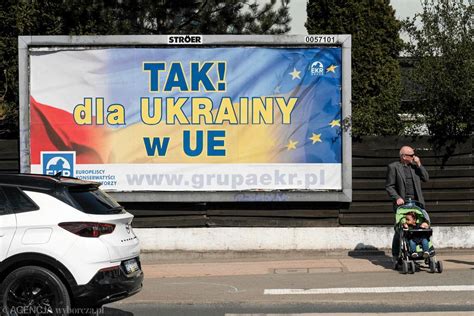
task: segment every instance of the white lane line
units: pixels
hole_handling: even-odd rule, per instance
[[[332,316],[336,315],[341,316],[429,316],[472,316],[472,312],[451,312],[443,311],[441,312],[406,312],[384,313],[385,312],[378,313],[374,312],[366,313],[302,313],[280,314],[261,314],[263,313],[255,314],[225,314],[225,316]]]
[[[416,292],[433,292],[456,291],[474,291],[474,285],[455,285],[451,286],[426,286],[404,287],[384,287],[362,288],[330,288],[308,289],[264,289],[264,295],[288,295],[311,294],[336,294],[359,293],[393,293]]]

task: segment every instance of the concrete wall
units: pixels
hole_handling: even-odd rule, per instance
[[[339,227],[323,228],[319,227],[305,228],[232,228],[140,228],[134,229],[140,240],[143,251],[179,250],[188,251],[241,251],[264,250],[333,250],[376,249],[390,248],[394,231],[392,227]],[[447,227],[433,227],[433,235],[432,240],[435,248],[474,248],[474,225],[467,226]]]

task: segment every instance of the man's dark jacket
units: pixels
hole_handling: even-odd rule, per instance
[[[403,168],[404,165],[400,162],[394,162],[388,165],[386,181],[386,190],[396,206],[396,201],[399,197],[406,201],[405,174]],[[417,165],[411,164],[410,169],[414,183],[414,188],[419,202],[425,205],[421,187],[421,181],[426,182],[430,179],[427,170],[421,165],[419,168]]]

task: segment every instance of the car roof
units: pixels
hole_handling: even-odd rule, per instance
[[[76,187],[80,186],[97,187],[101,184],[97,182],[86,181],[75,178],[70,177],[56,176],[52,176],[37,174],[32,174],[22,173],[20,174],[0,174],[0,185],[14,185],[24,187],[36,188],[41,189],[54,189],[59,186]]]

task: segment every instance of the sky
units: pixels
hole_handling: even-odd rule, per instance
[[[307,0],[290,0],[290,15],[292,18],[292,22],[290,23],[291,29],[290,34],[308,34],[304,25],[306,21],[306,8]],[[396,11],[396,17],[399,19],[403,19],[407,17],[411,17],[417,12],[421,12],[421,0],[391,0],[391,5]]]

